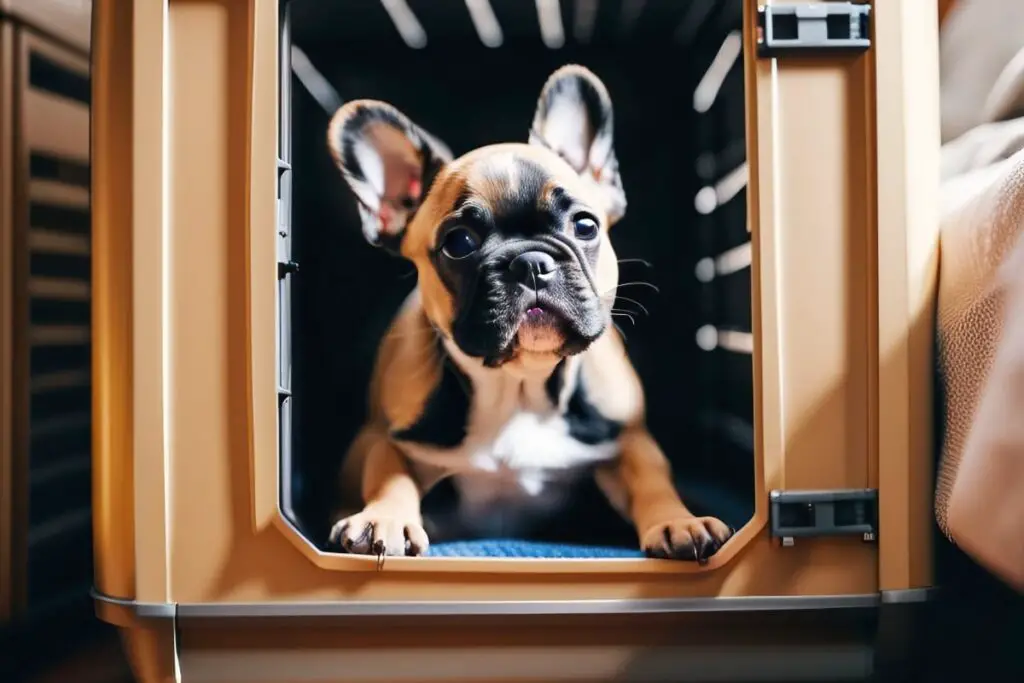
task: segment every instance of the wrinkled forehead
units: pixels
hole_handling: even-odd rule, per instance
[[[452,208],[459,211],[458,203],[488,214],[497,224],[516,215],[532,212],[544,211],[564,197],[566,191],[565,182],[559,182],[557,168],[550,168],[538,161],[513,152],[499,152],[476,160],[466,169],[463,191]]]
[[[508,225],[531,214],[565,211],[575,205],[597,213],[599,205],[592,195],[593,191],[566,162],[553,153],[527,145],[498,145],[474,151],[456,160],[439,176],[431,193],[434,205],[428,212],[437,218],[467,209],[483,212],[497,225]]]
[[[522,235],[560,223],[575,211],[585,210],[604,221],[605,217],[594,185],[584,181],[576,171],[558,155],[540,147],[516,143],[507,143],[480,148],[458,158],[441,170],[431,187],[423,205],[414,218],[402,247],[404,255],[414,258],[433,249],[438,230],[454,218],[463,217],[510,234]]]

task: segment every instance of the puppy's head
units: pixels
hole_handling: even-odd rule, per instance
[[[465,353],[491,367],[521,363],[551,363],[585,349],[607,330],[618,277],[616,257],[608,238],[608,229],[625,213],[626,203],[613,146],[612,105],[606,89],[594,73],[572,64],[556,71],[543,86],[527,143],[505,143],[478,148],[454,160],[446,146],[393,107],[383,102],[360,100],[347,103],[333,116],[328,135],[330,149],[357,201],[364,235],[372,244],[384,246],[414,262],[424,308],[433,325]]]

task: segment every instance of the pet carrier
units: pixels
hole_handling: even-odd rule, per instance
[[[370,680],[707,678],[727,663],[736,677],[794,676],[812,648],[834,648],[812,677],[867,673],[879,607],[925,599],[931,584],[932,306],[937,246],[938,130],[936,9],[928,0],[877,3],[591,2],[172,0],[161,3],[96,2],[93,53],[96,599],[101,617],[121,626],[140,680]],[[402,263],[364,244],[348,192],[326,148],[328,116],[343,100],[386,99],[460,153],[492,141],[523,141],[546,74],[568,61],[584,64],[605,81],[614,103],[616,148],[630,208],[611,236],[620,257],[652,262],[623,264],[623,276],[657,283],[661,294],[640,302],[652,315],[623,330],[647,394],[649,426],[672,461],[682,492],[694,508],[727,520],[738,532],[705,564],[657,560],[602,538],[553,547],[519,540],[434,546],[426,557],[372,558],[336,552],[325,544],[339,461],[365,410],[366,384],[376,345],[412,281]]]

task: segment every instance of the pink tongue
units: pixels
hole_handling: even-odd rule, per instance
[[[533,307],[527,310],[527,315],[531,317],[536,317],[544,313],[543,309],[537,307]]]

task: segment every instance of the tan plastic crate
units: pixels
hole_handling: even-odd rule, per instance
[[[734,663],[759,662],[754,644],[782,653],[783,632],[768,625],[770,616],[831,607],[860,615],[888,602],[923,600],[931,584],[932,330],[937,247],[938,103],[936,3],[926,0],[887,0],[872,6],[872,45],[866,52],[814,57],[757,58],[754,0],[744,4],[750,228],[753,236],[756,515],[706,566],[653,560],[533,560],[390,558],[381,573],[372,559],[322,553],[300,537],[279,513],[275,359],[275,170],[277,152],[279,19],[277,0],[104,0],[95,4],[93,94],[95,501],[97,608],[103,618],[121,626],[140,680],[238,680],[446,680],[468,665],[495,680],[604,678],[655,662],[683,670],[704,656],[688,647],[722,644]],[[771,490],[878,489],[879,537],[802,538],[789,548],[768,533]],[[826,633],[789,618],[787,633],[804,647],[869,640],[862,622]],[[850,667],[867,662],[859,649],[846,654]]]

